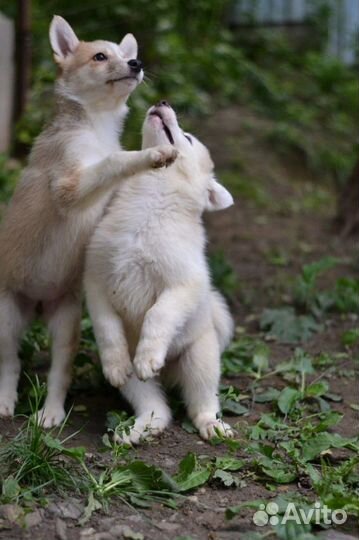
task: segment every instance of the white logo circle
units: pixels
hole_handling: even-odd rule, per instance
[[[333,523],[337,525],[340,525],[346,522],[347,518],[347,514],[345,510],[341,509],[337,509],[332,512],[331,518]]]
[[[269,519],[268,515],[266,511],[265,510],[264,512],[265,506],[264,504],[260,504],[259,508],[261,509],[257,511],[256,511],[253,516],[253,523],[258,526],[260,527],[264,526],[268,524]]]

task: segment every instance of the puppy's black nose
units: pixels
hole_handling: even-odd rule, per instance
[[[156,107],[167,106],[165,107],[170,107],[169,103],[165,100],[163,100],[159,101],[156,105]]]
[[[143,65],[141,61],[137,59],[132,59],[128,61],[128,65],[130,66],[131,71],[138,73],[141,71]]]

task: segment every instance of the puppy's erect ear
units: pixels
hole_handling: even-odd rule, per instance
[[[208,190],[208,197],[206,205],[206,210],[211,211],[216,211],[224,209],[230,207],[234,203],[232,195],[220,184],[212,177]]]
[[[127,34],[126,34],[122,40],[119,45],[121,52],[125,58],[128,58],[133,59],[137,58],[138,51],[138,47],[137,42],[133,34],[129,33]]]
[[[52,20],[49,33],[50,41],[54,54],[55,61],[60,65],[69,54],[73,54],[79,44],[79,40],[69,24],[61,17],[55,15]]]

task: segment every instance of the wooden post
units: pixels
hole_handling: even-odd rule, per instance
[[[30,83],[31,63],[31,0],[18,0],[18,9],[16,25],[16,77],[15,92],[14,115],[15,124],[21,117],[26,107],[28,92]]]

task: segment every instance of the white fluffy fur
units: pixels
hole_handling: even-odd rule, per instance
[[[126,100],[142,79],[142,71],[133,72],[127,62],[137,55],[137,45],[134,37],[128,33],[119,45],[107,41],[81,42],[65,20],[56,16],[51,24],[50,39],[61,73],[56,86],[57,112],[52,122],[36,141],[26,168],[0,228],[0,415],[7,416],[14,414],[20,366],[17,350],[22,333],[35,314],[36,308],[40,303],[52,337],[52,366],[50,371],[47,398],[40,416],[46,428],[59,424],[65,416],[64,403],[71,376],[72,359],[76,351],[81,317],[81,285],[85,247],[113,192],[122,181],[137,172],[167,164],[175,158],[175,152],[170,145],[138,152],[125,152],[120,148],[119,137],[127,111]],[[99,63],[94,56],[100,52],[106,54],[107,60]]]
[[[160,386],[160,381],[181,387],[189,415],[203,438],[211,438],[217,429],[231,437],[231,428],[216,417],[219,411],[218,388],[220,373],[220,355],[232,335],[232,319],[221,295],[211,287],[205,252],[205,233],[201,218],[203,211],[225,208],[233,203],[231,195],[214,179],[212,162],[206,148],[194,137],[189,141],[179,126],[173,109],[166,104],[150,108],[143,129],[143,149],[168,142],[164,125],[169,132],[179,156],[168,169],[139,174],[121,186],[93,237],[88,248],[85,276],[86,297],[95,332],[105,376],[111,384],[119,388],[135,410],[136,422],[129,435],[123,435],[123,440],[137,443],[148,435],[160,433],[170,422],[171,414]]]

